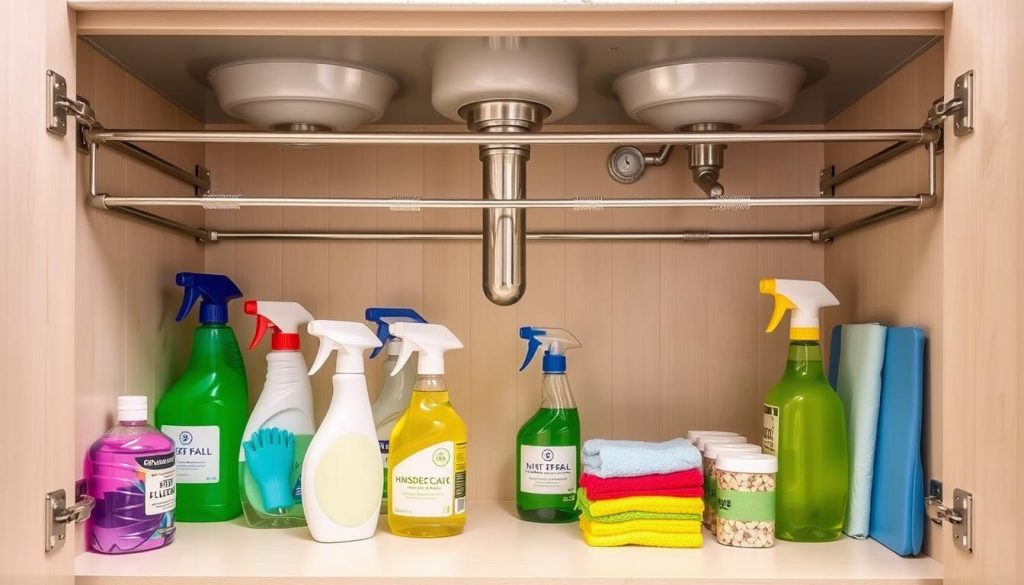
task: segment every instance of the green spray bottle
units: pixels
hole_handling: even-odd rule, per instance
[[[242,513],[239,491],[238,455],[248,412],[248,396],[246,375],[239,346],[234,332],[228,325],[228,301],[243,296],[237,286],[223,274],[177,273],[176,283],[184,288],[184,299],[176,320],[182,321],[200,299],[199,324],[195,331],[191,356],[185,372],[167,391],[156,406],[155,419],[157,427],[175,441],[177,497],[175,518],[180,521],[220,521],[232,519]]]
[[[822,283],[814,281],[775,279],[765,279],[760,282],[760,293],[774,296],[775,307],[766,332],[773,332],[787,311],[791,311],[789,356],[782,378],[767,394],[763,407],[763,452],[778,456],[778,468],[776,483],[776,535],[783,540],[806,542],[836,541],[842,533],[849,494],[849,459],[844,410],[841,400],[828,382],[822,363],[820,340],[819,312],[821,308],[838,305],[839,301]]]
[[[575,521],[580,514],[576,509],[576,491],[579,477],[581,436],[579,415],[566,374],[565,350],[583,347],[578,339],[565,329],[521,327],[519,337],[528,341],[527,354],[520,371],[527,367],[540,349],[544,349],[541,408],[521,427],[517,435],[516,454],[516,502],[518,515],[523,520],[545,523],[558,523]]]

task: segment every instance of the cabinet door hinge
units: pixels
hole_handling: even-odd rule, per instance
[[[973,494],[958,488],[954,490],[953,507],[948,507],[943,504],[942,482],[932,479],[929,483],[929,494],[925,500],[927,517],[935,524],[942,525],[944,521],[951,524],[953,540],[956,547],[968,553],[973,553]]]
[[[59,136],[65,136],[67,132],[67,117],[72,116],[82,125],[87,128],[99,127],[94,111],[87,101],[81,98],[75,99],[68,98],[67,83],[65,78],[52,70],[47,70],[46,75],[47,116],[46,123],[46,131]]]
[[[95,499],[88,495],[84,494],[84,481],[76,489],[79,493],[76,502],[70,506],[67,506],[65,489],[60,489],[47,493],[45,497],[46,523],[45,533],[47,536],[44,548],[46,552],[62,547],[66,539],[66,528],[68,524],[75,524],[83,522],[88,519],[95,505]]]
[[[941,127],[947,117],[953,117],[953,128],[955,136],[963,136],[974,132],[974,73],[972,69],[956,78],[954,86],[954,94],[952,99],[947,101],[942,97],[934,101],[928,115],[926,125],[935,128]]]

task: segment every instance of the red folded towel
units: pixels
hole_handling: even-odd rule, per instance
[[[618,478],[601,478],[583,473],[580,479],[580,486],[586,490],[587,498],[594,501],[636,496],[703,497],[703,477],[700,469],[691,469],[674,473]]]

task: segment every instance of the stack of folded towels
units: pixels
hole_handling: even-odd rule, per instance
[[[703,487],[701,454],[690,442],[680,438],[661,443],[595,439],[587,441],[583,447],[583,472],[576,502],[581,511],[580,527],[586,541],[590,546],[611,546],[634,545],[686,548],[702,547],[701,523]]]

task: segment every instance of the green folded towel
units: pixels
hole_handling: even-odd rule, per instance
[[[576,508],[581,511],[588,520],[595,521],[612,523],[617,522],[623,522],[635,520],[666,520],[697,521],[701,521],[701,514],[673,513],[664,513],[640,511],[627,511],[614,514],[599,516],[592,515],[590,511],[590,503],[583,488],[579,488],[577,493]]]

